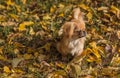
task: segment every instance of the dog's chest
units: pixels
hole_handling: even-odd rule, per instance
[[[79,38],[81,39],[71,40],[68,46],[71,50],[70,52],[73,56],[79,53],[80,52],[82,52],[84,47],[84,38]]]

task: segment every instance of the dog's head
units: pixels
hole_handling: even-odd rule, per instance
[[[58,33],[58,34],[63,36],[63,37],[67,39],[72,39],[70,38],[75,39],[80,38],[86,36],[85,27],[85,23],[83,19],[82,14],[79,8],[75,8],[74,10],[73,8],[73,18],[70,22],[66,22],[62,27]]]
[[[74,39],[81,38],[86,36],[86,31],[85,30],[81,30],[81,26],[78,26],[80,25],[74,22],[66,22],[62,27],[59,32],[58,34],[61,35],[63,35],[64,38],[70,39]]]

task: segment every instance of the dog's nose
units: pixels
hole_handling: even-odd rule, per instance
[[[85,37],[87,34],[87,32],[85,31],[80,31],[79,34],[81,37]]]

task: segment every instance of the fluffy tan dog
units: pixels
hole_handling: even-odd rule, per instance
[[[85,30],[85,23],[83,19],[82,14],[79,8],[75,8],[73,11],[73,19],[71,21],[64,23],[59,32],[57,33],[60,35],[62,35],[62,39],[58,42],[57,46],[57,50],[61,53],[63,57],[69,54],[71,54],[71,55],[76,57],[77,56],[81,55],[82,51],[83,52],[85,40],[86,33]]]

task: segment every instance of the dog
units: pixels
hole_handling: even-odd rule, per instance
[[[75,8],[74,10],[73,8],[73,13],[72,18],[69,22],[65,22],[61,28],[60,29],[58,33],[59,36],[62,36],[61,40],[57,43],[57,48],[58,52],[62,55],[63,58],[69,54],[75,57],[79,56],[81,55],[83,51],[86,38],[85,39],[86,33],[85,21],[83,19],[83,15],[79,8]]]

